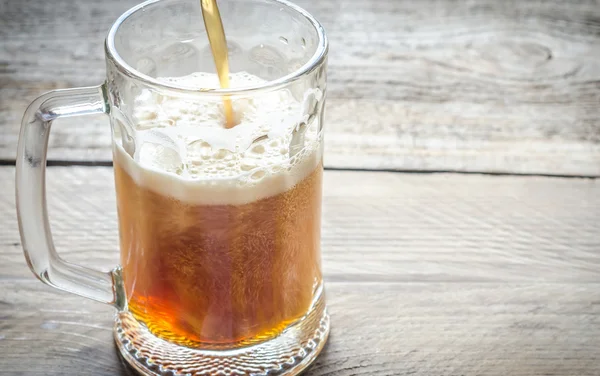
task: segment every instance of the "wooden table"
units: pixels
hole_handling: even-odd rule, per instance
[[[597,1],[393,0],[306,0],[298,2],[322,20],[331,38],[323,239],[323,263],[333,328],[328,347],[307,374],[339,376],[364,375],[524,375],[600,376],[600,180],[600,80],[600,5]],[[0,375],[129,375],[120,361],[111,338],[112,308],[51,289],[34,279],[23,259],[15,215],[13,166],[19,121],[26,105],[45,90],[100,83],[104,74],[102,39],[114,19],[137,1],[133,0],[76,1],[0,0],[0,311]],[[58,252],[69,261],[107,270],[118,262],[115,202],[109,152],[110,132],[104,117],[83,122],[60,120],[53,129],[48,176],[49,209]]]

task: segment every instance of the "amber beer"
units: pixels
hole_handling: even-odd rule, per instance
[[[321,284],[320,255],[320,231],[322,168],[316,152],[299,161],[294,169],[283,166],[272,176],[249,186],[242,185],[227,194],[216,183],[214,186],[175,179],[158,190],[152,178],[137,180],[131,176],[145,176],[144,169],[123,156],[115,159],[115,169],[119,212],[123,275],[130,312],[158,337],[180,344],[193,347],[244,345],[272,338],[309,312],[311,305],[319,295]],[[227,42],[216,0],[200,0],[202,13],[221,88],[228,88],[230,84]],[[237,125],[231,99],[223,97],[224,128],[231,128]],[[175,118],[188,117],[184,110]]]
[[[217,2],[216,0],[201,0],[200,2],[205,28],[211,49],[216,70],[219,80],[220,88],[230,88],[228,48],[224,29]],[[231,100],[226,97],[223,100],[223,107],[225,118],[225,127],[230,128],[236,125],[235,117],[233,111]]]
[[[320,249],[320,232],[322,167],[320,163],[308,174],[287,190],[243,204],[199,204],[189,203],[137,183],[127,171],[120,158],[115,158],[115,167],[123,274],[128,300],[129,310],[157,336],[176,343],[191,346],[246,344],[271,338],[307,313],[321,286]],[[210,189],[202,194],[210,195]]]

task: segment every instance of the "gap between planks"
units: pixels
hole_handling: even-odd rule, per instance
[[[324,167],[324,171],[359,172],[380,172],[391,173],[414,174],[446,174],[469,175],[501,176],[532,177],[545,177],[558,178],[581,179],[599,179],[600,175],[571,175],[555,174],[533,173],[518,173],[474,171],[442,170],[426,170],[404,169],[370,168],[355,168],[333,167]],[[113,167],[113,161],[94,161],[72,160],[47,160],[47,167],[69,167],[73,166],[86,167]],[[15,160],[0,159],[0,166],[15,166]]]

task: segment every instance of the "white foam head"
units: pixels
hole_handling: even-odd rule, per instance
[[[317,89],[305,93],[301,102],[285,89],[247,98],[234,99],[232,103],[238,122],[234,128],[226,129],[221,101],[203,102],[157,95],[147,89],[137,98],[134,116],[134,133],[135,147],[115,142],[115,162],[125,169],[136,182],[161,194],[171,196],[183,201],[196,204],[242,204],[280,193],[292,187],[314,170],[321,160],[321,135],[318,122],[310,118],[308,107],[321,100],[321,92]],[[194,89],[219,87],[217,75],[205,73],[195,73],[185,77],[165,78],[161,80]],[[231,87],[242,87],[264,83],[262,79],[244,72],[231,75]]]

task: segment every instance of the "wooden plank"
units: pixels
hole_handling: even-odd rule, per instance
[[[600,371],[600,284],[574,284],[420,283],[349,283],[327,281],[327,296],[333,327],[328,346],[307,374],[312,376],[391,375],[429,375],[597,376]],[[0,280],[0,367],[3,375],[96,375],[123,375],[130,374],[120,362],[111,336],[112,308],[53,290],[30,278],[26,281]]]
[[[547,281],[600,282],[600,181],[592,179],[497,176],[449,174],[406,174],[379,172],[326,171],[324,184],[323,259],[326,277],[333,281],[394,282],[408,281],[517,282]],[[116,209],[112,172],[110,167],[51,167],[48,171],[48,197],[50,218],[58,251],[66,260],[108,270],[118,263]],[[0,278],[31,277],[24,262],[15,217],[13,175],[14,167],[1,167],[0,172],[0,212],[8,214],[0,216]]]
[[[600,187],[597,180],[585,179],[441,174],[326,171],[323,252],[329,305],[334,328],[327,349],[306,375],[322,376],[381,375],[565,375],[590,376],[600,374],[600,242]],[[112,308],[49,288],[33,278],[22,257],[14,212],[13,166],[0,167],[0,304],[0,370],[6,375],[131,375],[119,359],[111,337]],[[48,170],[49,209],[59,251],[67,260],[106,270],[117,262],[116,218],[111,167],[53,167]]]
[[[600,110],[597,105],[600,95],[600,2],[591,0],[465,1],[443,0],[412,1],[408,0],[333,0],[321,1],[297,0],[324,23],[331,40],[329,94],[327,117],[327,165],[331,167],[377,169],[477,171],[600,176]],[[0,159],[14,159],[19,120],[26,105],[45,90],[101,83],[104,72],[102,39],[117,16],[138,0],[110,0],[84,5],[74,0],[24,0],[0,3],[0,35],[4,41],[0,53]],[[50,157],[57,160],[106,161],[110,159],[110,133],[105,118],[65,120],[53,130]]]

